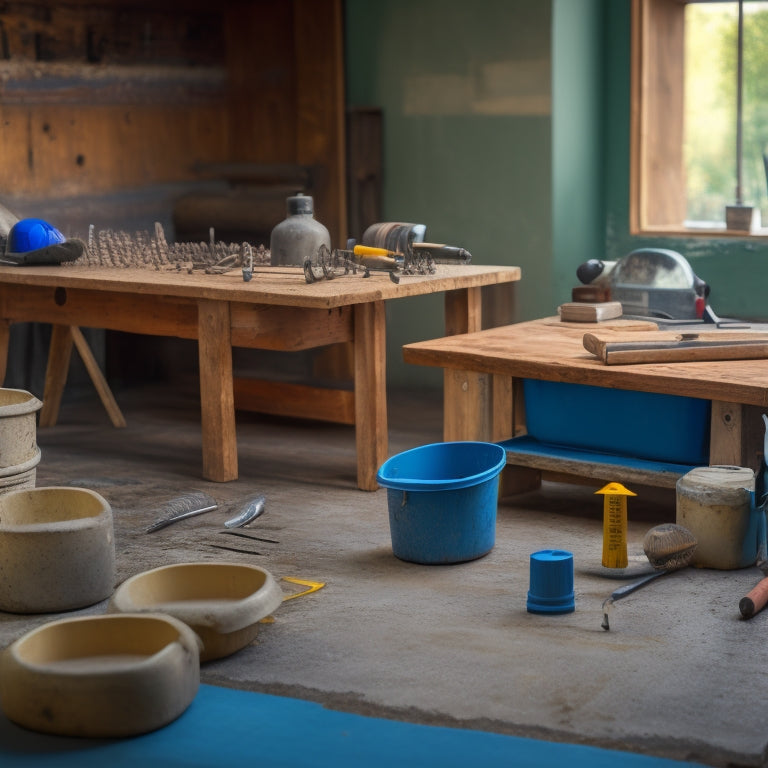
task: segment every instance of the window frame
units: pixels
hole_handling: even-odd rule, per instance
[[[749,232],[716,228],[685,227],[686,197],[683,157],[684,91],[684,48],[685,10],[688,0],[632,0],[631,17],[630,173],[629,222],[631,235],[658,235],[662,236],[764,238],[768,235],[768,229]]]

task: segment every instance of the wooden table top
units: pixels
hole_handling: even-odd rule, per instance
[[[584,384],[622,389],[672,394],[768,407],[768,360],[744,360],[616,365],[607,366],[583,347],[583,333],[604,330],[612,323],[565,323],[554,317],[404,345],[403,358],[408,363],[484,373],[508,375],[518,378],[528,378]],[[643,327],[647,330],[655,329],[655,324],[639,322],[638,337],[642,336]]]
[[[136,268],[106,268],[65,265],[58,266],[0,267],[0,283],[152,295],[160,295],[315,308],[332,308],[370,302],[518,281],[521,268],[514,266],[452,265],[437,264],[435,275],[400,276],[400,284],[394,284],[386,273],[373,273],[366,279],[361,273],[308,284],[300,267],[255,266],[252,281],[245,282],[239,269],[222,275]]]

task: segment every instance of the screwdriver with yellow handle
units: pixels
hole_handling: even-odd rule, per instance
[[[374,268],[390,270],[396,270],[399,265],[398,256],[401,261],[403,255],[383,248],[360,245],[355,245],[353,248],[353,256],[360,257],[357,261],[361,264],[370,268]]]
[[[366,256],[382,256],[394,258],[398,256],[402,258],[402,254],[390,251],[384,248],[361,245],[354,245],[353,252],[355,255]]]

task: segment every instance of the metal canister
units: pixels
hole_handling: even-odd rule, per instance
[[[691,561],[693,566],[726,570],[748,567],[756,562],[760,536],[765,534],[759,518],[763,511],[754,507],[754,472],[749,468],[730,466],[710,466],[695,468],[680,478],[676,485],[676,522],[690,531],[697,539],[697,546]]]
[[[272,229],[270,240],[270,258],[272,266],[303,266],[307,259],[316,260],[320,246],[324,245],[330,250],[331,245],[329,230],[314,218],[313,198],[307,195],[300,194],[286,198],[287,217]]]

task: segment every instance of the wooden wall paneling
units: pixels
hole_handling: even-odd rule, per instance
[[[295,163],[296,128],[295,97],[296,86],[292,3],[281,0],[258,0],[254,2],[229,2],[226,6],[226,45],[229,80],[228,103],[230,149],[229,160],[233,162],[280,163]]]
[[[192,166],[195,159],[218,160],[226,143],[226,120],[220,105],[194,106],[111,106],[71,105],[59,106],[44,104],[25,107],[13,106],[0,108],[1,124],[0,144],[4,171],[0,192],[4,195],[32,196],[40,198],[84,195],[154,184],[196,179]]]
[[[303,165],[315,166],[320,177],[316,181],[315,217],[330,230],[332,244],[345,245],[348,232],[346,210],[344,77],[343,58],[343,24],[341,0],[294,0],[294,30],[297,85],[296,121],[297,125],[297,161]]]

